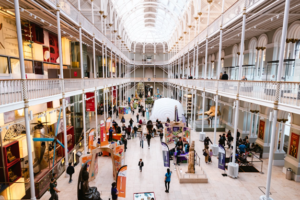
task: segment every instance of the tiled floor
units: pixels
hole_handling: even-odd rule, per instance
[[[180,184],[175,173],[173,173],[170,186],[170,193],[165,193],[164,182],[164,175],[167,169],[163,167],[162,155],[160,142],[158,137],[151,140],[151,147],[149,150],[145,141],[143,149],[139,147],[139,139],[136,138],[128,141],[128,148],[125,155],[125,162],[128,166],[127,181],[127,195],[126,199],[133,200],[133,193],[138,192],[155,192],[156,200],[200,200],[205,199],[213,200],[217,199],[226,200],[232,200],[236,199],[241,200],[258,200],[263,193],[259,188],[260,186],[265,187],[266,183],[268,159],[264,159],[263,166],[263,171],[266,174],[254,173],[240,173],[238,179],[234,179],[222,176],[223,171],[217,169],[217,158],[214,156],[212,164],[205,164],[201,151],[204,143],[199,141],[199,135],[193,131],[191,137],[195,142],[195,146],[196,150],[201,157],[201,165],[203,169],[207,174],[210,183],[202,184]],[[300,199],[300,191],[299,193],[300,184],[293,181],[286,180],[281,167],[274,166],[272,174],[271,197],[276,200],[291,199]],[[112,176],[111,161],[109,157],[101,157],[99,160],[99,172],[98,176],[95,180],[90,182],[90,186],[97,186],[103,200],[109,200],[111,184],[114,181]],[[59,200],[77,199],[77,185],[79,166],[77,166],[75,175],[71,184],[68,183],[68,178],[61,176],[58,181],[58,189],[62,191],[59,194]],[[142,174],[138,168],[138,162],[141,157],[145,164]],[[49,191],[42,198],[42,200],[49,199]],[[207,135],[213,138],[213,133],[207,133]],[[171,170],[174,172],[174,166],[172,165]],[[255,167],[260,169],[260,165]],[[137,119],[133,117],[134,122]]]

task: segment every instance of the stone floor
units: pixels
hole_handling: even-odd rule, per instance
[[[201,158],[201,166],[208,176],[209,182],[201,184],[180,184],[174,170],[174,166],[172,163],[171,170],[173,173],[170,186],[170,193],[165,193],[164,182],[164,174],[167,172],[163,165],[161,146],[159,136],[151,140],[151,147],[149,150],[145,141],[144,148],[140,148],[139,143],[139,139],[135,138],[128,141],[128,148],[125,155],[125,163],[128,167],[127,178],[127,197],[124,199],[132,200],[134,192],[155,192],[156,200],[200,200],[205,199],[214,200],[218,199],[227,200],[241,199],[246,200],[258,200],[263,193],[259,188],[263,190],[266,184],[268,159],[263,159],[263,170],[264,174],[258,173],[240,173],[238,179],[234,179],[222,176],[223,171],[217,168],[217,158],[213,156],[211,164],[205,164],[204,159],[202,155],[203,143],[199,141],[199,134],[192,131],[191,139],[195,141],[195,148]],[[271,196],[274,200],[291,199],[300,199],[300,191],[299,193],[300,184],[293,181],[286,180],[285,176],[282,172],[282,167],[273,166],[271,186]],[[98,176],[95,180],[90,182],[90,186],[96,186],[101,193],[101,198],[104,200],[111,198],[110,193],[111,183],[114,181],[112,175],[112,169],[110,157],[101,157],[99,160],[99,172]],[[80,166],[77,166],[75,175],[73,175],[73,182],[69,184],[67,179],[63,174],[58,180],[58,188],[61,192],[58,194],[60,200],[72,199],[77,199],[77,183]],[[144,162],[143,173],[138,170],[138,162],[141,157]],[[50,198],[49,191],[40,199],[45,200]],[[213,142],[213,133],[207,133],[208,137],[209,135]],[[255,165],[257,169],[260,169],[260,165]],[[137,121],[134,115],[133,120]]]

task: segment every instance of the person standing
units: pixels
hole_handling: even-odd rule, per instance
[[[148,145],[148,149],[150,149],[150,142],[152,137],[150,133],[148,133],[146,137]]]
[[[167,172],[165,175],[165,188],[166,188],[165,192],[168,193],[169,193],[169,190],[171,178],[172,173],[168,167]]]
[[[138,112],[136,116],[137,122],[139,121],[139,114]]]
[[[134,121],[133,122],[132,117],[129,122],[131,127],[133,127],[133,123]]]
[[[139,129],[135,126],[133,128],[134,132],[134,136],[136,139],[137,135],[137,131]]]
[[[121,123],[125,123],[125,120],[124,116],[122,116],[121,121]]]
[[[56,194],[60,192],[57,188],[56,189],[57,185],[55,182],[57,181],[53,178],[51,178],[50,187],[50,192],[51,196],[49,200],[58,200],[58,195]]]
[[[142,116],[145,117],[145,109],[143,109],[142,112]]]
[[[238,129],[237,131],[237,141],[239,141],[240,135],[240,133]]]
[[[209,155],[209,150],[207,149],[209,149],[208,145],[207,148],[206,146],[204,150],[203,148],[203,154],[205,157],[205,163],[207,164],[208,163]]]
[[[209,147],[209,141],[212,145],[212,142],[208,136],[207,136],[204,141],[205,148],[208,147]]]
[[[118,113],[119,115],[118,111],[119,112],[117,108],[115,112],[116,114],[116,118],[118,118]]]
[[[67,169],[67,174],[70,176],[69,183],[73,182],[72,181],[72,173],[73,175],[75,171],[73,165],[72,167],[72,163],[69,163],[69,165]]]
[[[142,172],[142,168],[144,165],[143,161],[142,160],[141,158],[138,164],[139,168],[140,168],[140,172]]]
[[[227,76],[226,71],[224,71],[224,74],[222,76],[222,80],[228,80],[228,74]]]
[[[114,182],[113,181],[111,190],[112,200],[117,200],[118,198],[118,192],[116,182]]]
[[[162,143],[163,136],[163,132],[160,132],[159,137],[160,135],[160,140]]]
[[[140,147],[144,148],[143,147],[144,136],[143,132],[141,132],[140,137]]]
[[[127,132],[127,136],[128,134],[127,138],[130,139],[131,131],[131,125],[128,125],[127,130],[126,129]]]
[[[180,165],[179,162],[179,156],[181,153],[183,149],[183,144],[182,139],[183,138],[179,137],[179,140],[176,144],[175,148],[177,149],[176,160],[176,164],[179,165]]]
[[[110,127],[109,132],[109,142],[112,142],[113,134],[113,129],[114,128]]]

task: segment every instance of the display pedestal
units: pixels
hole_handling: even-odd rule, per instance
[[[218,145],[214,144],[212,146],[212,151],[214,156],[218,156],[219,150],[219,149]]]
[[[199,140],[203,142],[206,136],[206,133],[204,132],[200,132],[199,136]]]
[[[262,197],[261,195],[259,199],[262,200],[274,200],[270,197],[268,198],[267,199],[265,195],[262,195]]]
[[[239,169],[239,165],[235,163],[230,162],[228,165],[228,176],[233,177],[231,178],[236,178],[238,177]]]

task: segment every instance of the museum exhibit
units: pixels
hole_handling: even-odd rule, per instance
[[[300,59],[300,0],[43,0],[2,0],[0,4],[0,200],[51,200],[66,199],[89,200],[162,200],[241,199],[266,200],[299,199],[300,175]]]

